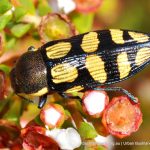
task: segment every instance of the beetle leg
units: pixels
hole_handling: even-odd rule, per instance
[[[47,94],[46,94],[42,96],[41,96],[39,101],[38,108],[42,109],[41,108],[43,107],[47,100]]]
[[[78,96],[72,96],[68,95],[65,93],[59,93],[63,98],[68,99],[82,99]]]
[[[33,103],[33,101],[22,96],[18,94],[15,94],[18,96],[22,99],[30,103]]]
[[[122,92],[130,98],[134,103],[138,103],[137,99],[130,93],[126,90],[120,87],[108,87],[104,88],[94,88],[94,90],[98,90],[107,91],[115,91]]]

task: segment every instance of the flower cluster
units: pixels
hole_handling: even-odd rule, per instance
[[[36,48],[49,41],[66,38],[91,30],[93,22],[97,27],[97,21],[94,21],[95,14],[103,4],[103,0],[64,0],[62,3],[62,0],[10,0],[0,0],[0,80],[0,149],[5,148],[9,148],[13,150],[19,150],[23,149],[28,150],[58,150],[62,149],[66,150],[81,149],[107,149],[113,141],[113,137],[123,138],[129,136],[138,130],[142,122],[142,114],[140,108],[140,103],[135,104],[126,96],[121,96],[110,98],[106,92],[95,90],[90,90],[83,93],[72,93],[72,96],[78,96],[80,99],[65,99],[57,93],[55,93],[49,96],[46,104],[41,110],[37,108],[38,98],[30,96],[27,99],[33,100],[33,104],[19,97],[14,93],[10,86],[9,73],[15,62],[21,54],[25,52],[30,45],[34,45]]]

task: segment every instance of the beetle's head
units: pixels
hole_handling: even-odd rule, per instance
[[[14,90],[16,94],[30,94],[36,96],[40,96],[48,92],[47,79],[47,74],[46,67],[41,54],[39,51],[31,51],[23,54],[18,60],[15,66],[12,70],[10,74],[10,76],[12,87]]]

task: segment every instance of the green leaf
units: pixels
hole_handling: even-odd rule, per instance
[[[34,4],[32,0],[20,0],[20,1],[22,5],[27,11],[29,13],[33,15],[35,15],[36,11],[35,10]]]
[[[16,37],[19,38],[26,34],[30,29],[32,25],[30,24],[18,24],[14,26],[11,28],[11,30],[12,34]]]
[[[65,115],[69,117],[71,117],[71,113],[69,111],[65,109]]]
[[[39,110],[36,104],[29,103],[26,109],[24,109],[21,117],[20,118],[20,123],[27,122],[29,122],[37,117],[40,112],[40,108]]]
[[[82,114],[83,112],[83,110],[80,100],[76,100],[76,104],[78,109]]]
[[[6,14],[8,13],[5,14],[1,16],[0,17],[0,31],[4,29],[7,24],[11,19],[12,18],[12,14]]]
[[[81,137],[86,139],[87,138],[95,138],[97,135],[97,133],[95,129],[94,130],[94,126],[93,128],[90,124],[83,122],[82,122],[79,129],[79,134],[80,132]]]
[[[4,71],[6,74],[9,74],[10,70],[11,70],[9,66],[8,68],[8,66],[4,64],[0,64],[0,70]]]
[[[99,145],[98,148],[98,150],[105,150],[107,149],[103,146]]]
[[[38,31],[34,31],[33,33],[32,31],[32,35],[35,40],[40,40],[40,37]]]
[[[6,45],[6,49],[10,49],[14,47],[12,46],[15,46],[16,40],[16,38],[12,37],[14,38],[12,38],[8,40]]]
[[[39,3],[38,8],[38,12],[40,16],[43,16],[52,11],[51,10],[51,9],[48,4],[47,1],[43,0],[45,1],[40,0]]]
[[[8,1],[10,0],[0,0],[0,14],[2,14],[9,10],[10,8],[11,10],[11,6],[12,7],[10,2]]]
[[[14,12],[15,20],[18,21],[27,13],[27,10],[23,7],[16,7]]]
[[[13,100],[11,103],[13,103],[9,105],[11,105],[8,111],[7,112],[6,114],[5,112],[5,116],[4,114],[3,119],[5,119],[12,122],[18,123],[19,121],[21,106],[21,101],[18,99]]]
[[[93,12],[92,14],[78,14],[80,13],[76,14],[78,13],[74,14],[72,17],[72,20],[75,25],[77,29],[80,33],[84,33],[90,31],[92,27],[94,16]]]

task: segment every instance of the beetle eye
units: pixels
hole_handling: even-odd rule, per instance
[[[34,46],[30,46],[29,48],[28,46],[28,51],[35,51],[35,47]]]

